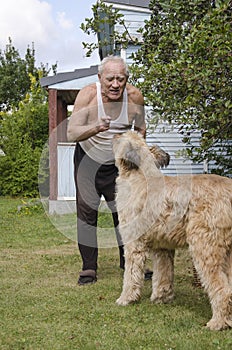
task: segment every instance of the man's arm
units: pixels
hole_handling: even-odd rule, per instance
[[[109,129],[110,121],[110,117],[102,117],[100,123],[97,116],[97,106],[90,105],[96,94],[96,91],[93,86],[88,86],[88,87],[81,89],[76,98],[72,114],[69,120],[67,131],[67,138],[69,142],[77,142],[85,140],[94,135],[100,132],[105,131]]]
[[[140,107],[135,117],[134,130],[140,133],[144,138],[145,140],[146,136],[146,131],[145,116],[144,105],[141,109]]]
[[[143,96],[140,91],[136,88],[135,89],[132,95],[132,99],[133,103],[135,106],[134,127],[134,130],[140,133],[145,139],[146,135],[146,130],[145,115],[144,100]]]

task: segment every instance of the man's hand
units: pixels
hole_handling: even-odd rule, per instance
[[[99,132],[107,131],[109,129],[111,120],[111,117],[107,116],[103,116],[102,118],[101,116],[101,121],[99,125]]]

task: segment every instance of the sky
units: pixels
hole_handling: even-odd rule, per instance
[[[85,57],[86,51],[83,49],[82,42],[95,42],[97,38],[93,35],[89,36],[80,29],[80,24],[92,16],[91,6],[97,2],[94,0],[0,0],[0,50],[4,52],[10,36],[13,45],[19,52],[21,57],[24,58],[28,46],[31,47],[33,42],[35,50],[36,66],[38,67],[41,63],[46,64],[50,67],[57,62],[58,67],[57,72],[65,72],[72,71],[79,68],[89,67],[99,63],[99,59],[97,51],[90,59]]]

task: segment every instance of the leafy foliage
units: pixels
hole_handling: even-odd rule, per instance
[[[195,162],[212,160],[217,167],[217,172],[227,175],[231,174],[232,138],[232,124],[231,120],[232,108],[232,94],[231,90],[232,76],[232,53],[231,49],[232,35],[232,0],[193,0],[163,0],[159,1],[151,0],[150,5],[151,15],[149,20],[145,21],[145,26],[139,30],[143,37],[143,41],[138,52],[132,55],[134,62],[131,68],[131,81],[141,89],[148,105],[152,106],[154,118],[153,123],[163,121],[168,121],[177,127],[187,146],[188,156]],[[82,25],[83,31],[98,33],[104,23],[96,15],[99,11],[105,13],[104,21],[108,20],[111,26],[118,24],[125,27],[125,22],[119,11],[98,1],[93,8],[94,18],[86,20],[87,25]],[[123,37],[113,29],[111,36],[105,37],[105,41],[89,47],[88,56],[99,46],[115,43],[125,46],[134,40],[129,37],[128,30],[125,30]],[[199,145],[194,144],[192,137],[196,131],[201,134]],[[135,46],[139,43],[134,41]]]
[[[3,195],[9,194],[14,195],[34,196],[38,195],[38,170],[42,148],[48,137],[48,105],[45,91],[40,86],[35,77],[30,75],[31,81],[31,87],[24,100],[19,103],[18,109],[14,108],[11,112],[1,112],[0,147],[4,153],[0,158],[0,193]]]
[[[43,77],[47,76],[51,69],[55,75],[57,66],[55,63],[50,70],[49,66],[41,63],[39,68],[35,66],[35,51],[32,43],[32,48],[28,47],[24,58],[21,58],[18,51],[13,45],[9,37],[9,42],[3,52],[0,51],[0,149],[3,154],[0,155],[0,195],[15,195],[34,196],[38,195],[38,168],[43,147],[48,137],[48,112],[47,93],[41,88],[39,80]],[[43,180],[47,176],[43,175]]]
[[[99,50],[99,54],[101,59],[105,56],[111,54],[117,54],[119,47],[127,47],[129,41],[135,42],[133,38],[132,39],[124,21],[124,17],[118,9],[113,9],[113,5],[105,4],[103,1],[99,0],[92,6],[93,18],[85,18],[85,23],[81,23],[80,28],[88,35],[93,34],[97,34],[98,39],[97,43],[89,43],[83,42],[83,47],[87,50],[86,55],[88,58],[97,49]],[[121,33],[114,29],[116,24],[121,25],[125,30]]]
[[[134,55],[134,78],[143,79],[139,85],[143,92],[149,105],[153,106],[153,111],[159,114],[161,119],[176,124],[188,147],[188,154],[194,161],[213,160],[218,167],[218,171],[227,174],[231,173],[231,155],[232,124],[231,117],[232,109],[231,92],[232,74],[232,56],[231,45],[232,39],[231,22],[232,18],[231,1],[218,1],[214,2],[207,0],[188,1],[184,0],[156,1],[150,1],[150,7],[152,12],[150,20],[146,22],[143,32],[144,43],[138,53]],[[198,147],[192,143],[192,134],[197,131],[201,133],[200,143]]]
[[[0,111],[9,110],[14,107],[17,107],[19,102],[24,98],[26,94],[30,89],[30,74],[34,76],[38,82],[39,78],[39,74],[41,78],[41,71],[43,76],[47,76],[50,71],[47,65],[41,64],[38,69],[35,65],[35,49],[32,43],[32,48],[28,47],[26,51],[25,58],[21,58],[19,53],[17,49],[13,46],[11,38],[9,38],[9,41],[3,53],[0,49]],[[52,66],[52,68],[54,75],[56,72],[56,64]]]

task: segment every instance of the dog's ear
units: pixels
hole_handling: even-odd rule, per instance
[[[159,168],[167,167],[168,166],[170,161],[170,157],[169,154],[164,151],[159,147],[156,145],[151,147],[150,146],[150,151],[152,154],[153,155],[156,166]]]
[[[122,164],[124,167],[125,168],[130,171],[131,170],[135,169],[136,171],[139,167],[141,162],[141,158],[138,152],[138,149],[134,149],[130,143],[129,143],[127,148],[125,151],[125,155],[123,159],[121,159]]]

